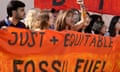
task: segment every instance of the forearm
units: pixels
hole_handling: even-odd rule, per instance
[[[78,30],[83,28],[84,24],[84,22],[82,20],[78,22],[72,26],[72,28],[74,31],[78,31]]]

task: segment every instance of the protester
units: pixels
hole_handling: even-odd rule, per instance
[[[25,24],[20,21],[21,20],[23,19],[25,15],[25,11],[24,10],[25,4],[22,2],[18,0],[12,0],[8,3],[7,8],[7,15],[8,15],[4,20],[0,21],[0,27],[1,29],[3,25],[4,26],[8,27],[9,26],[21,28],[25,28]]]
[[[120,16],[114,16],[111,21],[110,23],[109,30],[107,34],[109,36],[114,37],[120,35]]]
[[[92,14],[94,15],[90,15],[90,20],[91,18],[90,24],[86,27],[85,32],[86,33],[92,33],[92,29],[94,24],[97,23],[99,23],[102,24],[100,23],[104,24],[101,22],[104,22],[101,16],[96,14]]]
[[[80,29],[77,31],[80,32],[85,33],[86,28],[89,26],[91,19],[90,20],[90,15],[87,11],[86,14],[86,19],[85,24],[87,25],[85,25]]]
[[[30,9],[27,14],[25,20],[26,27],[33,31],[37,31],[42,30],[49,29],[49,16],[48,12],[42,11],[39,10],[41,9],[34,8],[32,9]]]
[[[59,12],[59,10],[57,10],[53,8],[52,8],[50,12],[49,13],[50,20],[49,21],[50,26],[48,27],[52,30],[56,29],[55,28],[55,22]]]
[[[55,27],[57,31],[61,31],[67,29],[65,30],[70,30],[72,26],[73,22],[72,21],[72,16],[73,12],[70,10],[66,10],[68,11],[65,11],[59,14],[56,20],[56,24],[55,22],[56,26]]]
[[[80,20],[81,15],[80,11],[74,8],[70,9],[73,11],[73,23],[75,24],[81,20],[81,18]]]
[[[105,22],[101,21],[99,22],[95,22],[93,25],[92,30],[92,34],[96,34],[103,35],[103,37],[106,32],[107,28],[107,26],[103,23]]]
[[[41,30],[45,30],[49,29],[50,26],[49,21],[50,23],[50,18],[49,13],[47,13],[43,11],[43,12],[40,13],[40,28]]]
[[[77,31],[83,27],[86,26],[88,26],[88,24],[86,24],[86,14],[84,8],[84,3],[82,3],[82,0],[78,0],[78,2],[81,6],[81,20],[75,24],[74,25],[73,18],[73,13],[74,15],[73,10],[68,10],[64,11],[60,14],[58,16],[56,20],[56,29],[57,31],[68,30],[73,30]]]
[[[32,30],[35,25],[36,28],[36,26],[39,22],[40,10],[41,9],[33,8],[29,10],[28,10],[27,14],[26,12],[25,22],[24,22],[26,26],[28,29]]]

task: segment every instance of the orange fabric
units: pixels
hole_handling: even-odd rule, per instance
[[[60,72],[82,72],[84,71],[89,72],[87,71],[96,72],[119,72],[120,70],[120,51],[119,46],[120,42],[119,37],[114,38],[98,36],[99,35],[93,35],[75,32],[73,31],[64,31],[60,32],[48,30],[35,32],[32,32],[28,30],[22,29],[18,29],[9,27],[9,28],[5,30],[7,31],[1,30],[0,31],[0,72],[16,72],[20,70],[20,72],[40,72],[44,71],[53,72],[57,71]],[[56,38],[56,42],[51,41]]]
[[[85,2],[86,9],[90,11],[102,13],[107,14],[120,15],[120,9],[119,4],[120,6],[120,0],[103,0],[103,4],[103,5],[101,9],[99,9],[100,7],[100,3],[102,0],[84,0]],[[79,9],[79,6],[76,2],[76,0],[46,0],[42,1],[44,0],[34,0],[34,6],[41,9],[51,8],[62,9],[66,9],[75,8]],[[61,4],[57,6],[53,4],[53,1],[57,3],[61,2],[61,3]],[[62,1],[63,1],[65,2],[62,3]]]

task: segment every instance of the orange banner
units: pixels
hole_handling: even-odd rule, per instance
[[[119,72],[120,70],[120,50],[119,46],[120,42],[120,37],[113,38],[109,37],[106,37],[95,35],[80,33],[72,31],[64,31],[60,32],[49,30],[40,31],[36,32],[28,31],[30,30],[11,28],[9,28],[5,30],[0,30],[0,72]]]
[[[119,15],[120,17],[120,6],[119,8],[120,4],[120,0],[84,0],[86,8],[88,11],[97,12],[104,14],[106,14]],[[67,9],[74,8],[81,9],[79,8],[80,6],[75,2],[78,0],[34,0],[34,6],[41,9],[53,8],[58,9]]]

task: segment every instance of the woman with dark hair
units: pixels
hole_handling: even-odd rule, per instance
[[[104,23],[104,21],[99,21],[101,22],[95,22],[93,25],[92,30],[92,34],[98,34],[104,36],[105,32],[106,34],[107,27]]]
[[[94,24],[94,23],[98,23],[103,22],[102,17],[100,15],[94,14],[92,15],[90,15],[90,20],[91,18],[90,24],[86,27],[85,32],[86,33],[92,33],[92,28]]]
[[[110,31],[108,31],[110,36],[113,37],[114,37],[120,34],[120,16],[114,16],[111,21],[110,23],[109,30]]]

